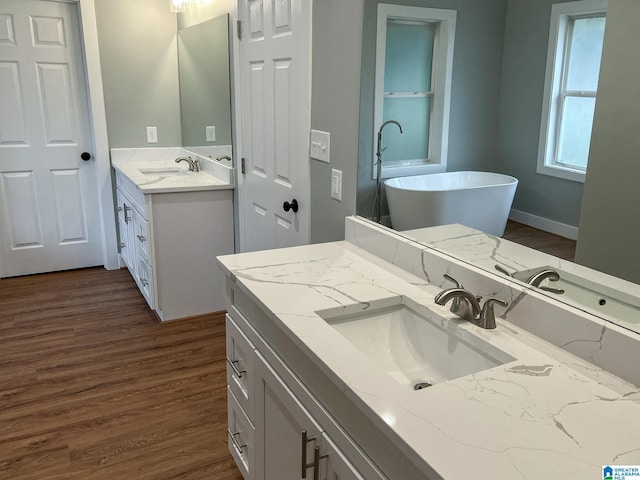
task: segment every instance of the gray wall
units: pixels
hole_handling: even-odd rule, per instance
[[[96,12],[108,131],[110,147],[134,147],[181,146],[181,133],[176,35],[176,15],[169,12],[168,2],[164,0],[95,0]],[[150,145],[146,141],[146,126],[157,126],[159,143]]]
[[[331,132],[330,165],[310,159],[311,243],[344,239],[344,217],[355,213],[358,146],[360,71],[360,57],[362,37],[362,18],[363,0],[318,0],[313,2],[312,79],[311,129]],[[330,198],[331,168],[343,171],[342,203]]]
[[[586,180],[576,255],[576,262],[636,282],[640,282],[640,263],[638,253],[640,242],[640,224],[638,220],[638,207],[640,203],[640,119],[640,57],[633,48],[640,44],[640,3],[636,0],[611,0],[609,5],[601,72],[589,161],[589,166]]]
[[[373,113],[377,4],[384,3],[457,10],[457,22],[454,52],[449,135],[448,171],[469,169],[474,170],[494,169],[497,150],[495,143],[498,127],[498,112],[505,16],[507,0],[365,0],[363,35],[362,68],[358,169],[358,193],[357,210],[359,214],[370,217],[375,184],[371,177],[371,164],[373,157]]]
[[[578,225],[584,184],[536,173],[541,118],[551,10],[552,3],[562,3],[563,0],[508,0],[506,17],[500,97],[500,114],[496,171],[514,176],[520,180],[514,201],[513,208],[572,226]]]

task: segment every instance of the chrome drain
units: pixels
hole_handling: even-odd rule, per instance
[[[415,384],[414,386],[414,390],[421,390],[432,386],[433,385],[431,382],[427,381],[423,382],[420,382]]]

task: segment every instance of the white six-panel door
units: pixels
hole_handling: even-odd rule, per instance
[[[81,153],[90,152],[91,140],[77,8],[77,4],[34,0],[3,0],[0,5],[0,244],[5,276],[11,276],[99,265],[103,264],[96,186],[93,161],[82,161]]]
[[[310,46],[311,32],[311,0],[238,0],[238,12],[242,25],[242,37],[240,41],[242,123],[242,154],[246,163],[243,185],[244,210],[241,214],[244,227],[245,250],[249,251],[305,244],[309,243],[309,147],[311,87],[310,82],[311,56]],[[284,202],[293,203],[293,198],[297,200],[298,212],[283,210]]]

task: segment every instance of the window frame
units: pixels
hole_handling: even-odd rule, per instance
[[[588,91],[565,91],[566,75],[569,58],[569,41],[573,26],[573,20],[597,16],[606,16],[608,0],[581,0],[573,2],[559,3],[552,5],[544,89],[537,166],[536,173],[584,183],[588,166],[583,169],[569,165],[555,162],[559,139],[561,114],[565,98],[570,97],[597,98],[597,92]]]
[[[378,130],[383,121],[384,90],[387,20],[392,19],[438,23],[438,27],[434,43],[434,52],[432,64],[432,86],[428,96],[432,99],[430,112],[428,157],[425,163],[410,163],[406,165],[385,166],[383,158],[382,171],[382,178],[386,178],[442,172],[446,171],[448,148],[449,124],[453,58],[457,12],[455,10],[405,6],[388,4],[378,4],[375,75],[373,151],[376,151]],[[374,157],[371,164],[373,180],[377,179],[376,158]]]

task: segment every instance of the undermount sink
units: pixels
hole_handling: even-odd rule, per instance
[[[449,320],[431,311],[422,315],[414,309],[409,299],[403,299],[402,304],[373,306],[356,312],[350,311],[349,307],[315,312],[350,342],[374,364],[402,385],[416,390],[488,369],[513,361],[513,357],[480,338],[459,327],[459,322]]]
[[[161,176],[169,176],[188,175],[192,173],[189,170],[183,169],[177,166],[171,166],[167,167],[157,167],[137,168],[143,175],[156,177]]]

